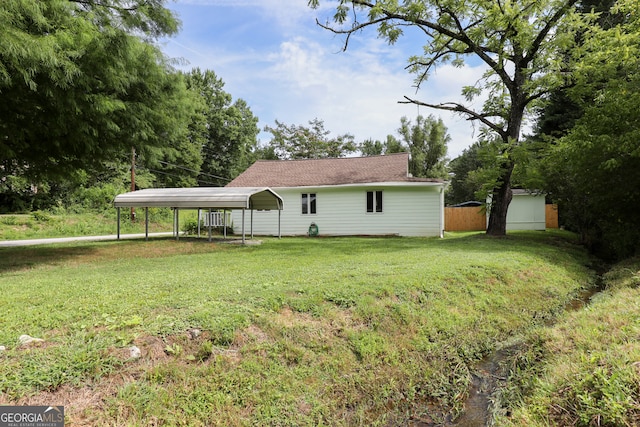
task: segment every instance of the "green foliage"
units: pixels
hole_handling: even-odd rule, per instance
[[[85,184],[86,176],[101,175],[115,161],[136,147],[139,153],[149,156],[154,149],[175,147],[185,134],[191,108],[181,77],[172,71],[161,52],[153,43],[154,38],[176,32],[177,21],[161,0],[123,2],[119,0],[77,2],[64,0],[38,1],[9,0],[0,4],[0,25],[4,41],[0,47],[0,91],[4,99],[0,109],[0,169],[14,181],[0,185],[0,191],[10,202],[11,209],[49,207],[62,197],[58,187],[71,187],[75,184]]]
[[[640,142],[639,110],[640,76],[639,70],[640,44],[637,3],[629,3],[627,9],[629,20],[610,29],[595,27],[589,30],[580,49],[575,51],[575,84],[568,93],[584,112],[569,131],[546,151],[542,167],[544,174],[548,177],[546,187],[560,207],[565,225],[581,234],[584,242],[598,255],[611,259],[620,259],[635,253],[639,247],[640,237],[636,225],[640,219],[640,203],[633,189],[640,185]]]
[[[447,145],[451,138],[447,133],[447,129],[442,120],[438,119],[431,115],[426,118],[421,115],[417,116],[415,124],[405,117],[401,117],[401,125],[399,132],[405,143],[411,156],[409,167],[409,172],[416,177],[439,178],[446,178],[447,172],[445,167],[447,160],[445,157],[447,152]]]
[[[30,215],[0,215],[0,240],[12,240],[57,237],[111,235],[116,234],[116,215],[114,211],[87,212],[80,208],[81,213],[75,212],[75,209],[61,209],[54,213],[47,211],[37,211]],[[164,208],[149,208],[149,232],[170,232],[172,228],[172,219],[171,210]],[[124,210],[121,214],[121,230],[122,234],[139,233],[144,233],[145,229],[143,211],[138,211],[138,221],[133,224],[130,220],[129,210]],[[188,221],[188,218],[181,217],[181,221]]]
[[[473,180],[473,172],[482,168],[483,163],[480,154],[481,146],[478,141],[462,152],[460,156],[454,159],[448,164],[448,168],[452,175],[445,197],[445,201],[448,205],[452,205],[468,201],[476,200],[476,195],[482,187],[482,183]]]
[[[246,169],[252,162],[251,154],[257,146],[257,136],[260,130],[257,126],[258,120],[253,114],[244,100],[240,99],[232,102],[232,96],[223,90],[224,83],[213,71],[196,68],[185,75],[189,90],[199,97],[198,113],[202,116],[192,123],[191,139],[194,145],[198,142],[202,160],[198,180],[201,185],[224,185]]]
[[[547,92],[565,84],[566,66],[563,54],[575,43],[575,34],[586,28],[595,17],[591,14],[579,15],[574,9],[575,0],[518,1],[505,3],[486,0],[456,1],[405,1],[393,0],[374,2],[340,0],[334,18],[335,26],[320,24],[335,33],[345,35],[345,50],[351,37],[368,27],[376,28],[380,37],[392,44],[401,36],[406,26],[417,27],[425,37],[421,53],[409,57],[407,69],[415,75],[415,85],[419,88],[436,68],[445,65],[460,67],[473,61],[481,61],[488,69],[474,86],[461,88],[466,102],[453,101],[440,103],[426,102],[407,96],[405,102],[437,109],[456,112],[486,128],[493,136],[486,140],[497,141],[497,150],[502,159],[494,164],[497,177],[493,191],[493,203],[487,230],[487,234],[502,235],[506,234],[506,217],[514,168],[522,158],[521,141],[521,128],[527,115],[539,108]],[[487,99],[479,109],[473,102],[481,94]],[[320,0],[312,0],[308,4],[318,10]]]
[[[38,211],[36,211],[32,213],[32,215],[35,221],[42,222],[48,222],[52,220],[52,217],[48,214],[44,212]]]
[[[387,139],[383,142],[376,140],[375,141],[370,139],[366,140],[358,145],[358,149],[363,156],[370,156],[388,154],[406,152],[407,148],[397,138],[392,135],[387,135]]]
[[[343,157],[356,151],[357,147],[353,140],[353,136],[348,134],[340,135],[334,138],[329,138],[330,131],[324,130],[324,122],[316,118],[309,121],[310,127],[291,125],[287,125],[276,120],[276,127],[266,126],[264,130],[271,133],[273,136],[269,144],[274,150],[279,159],[312,159],[332,157],[332,158]]]

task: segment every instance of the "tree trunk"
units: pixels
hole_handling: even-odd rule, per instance
[[[501,184],[494,189],[492,194],[491,207],[486,234],[494,236],[506,236],[507,214],[509,205],[512,199],[511,181],[511,177],[513,170],[513,164],[506,166],[500,178]]]

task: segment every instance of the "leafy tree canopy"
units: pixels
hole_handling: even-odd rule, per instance
[[[323,121],[316,118],[309,121],[309,127],[294,125],[287,125],[276,120],[275,127],[266,126],[265,131],[270,132],[273,136],[269,144],[279,159],[314,159],[332,157],[343,157],[356,151],[357,147],[354,141],[354,137],[348,134],[340,135],[333,138],[329,137],[330,131],[325,130]]]
[[[401,125],[399,132],[408,148],[410,155],[410,160],[409,171],[414,177],[443,178],[447,177],[446,162],[447,145],[450,140],[446,127],[441,119],[436,119],[433,115],[426,117],[418,115],[414,124],[405,117],[401,117]]]
[[[0,3],[0,31],[3,35],[3,42],[0,46],[0,93],[3,99],[0,109],[0,163],[5,175],[20,173],[34,180],[68,175],[70,170],[97,167],[105,160],[112,159],[136,145],[141,152],[150,147],[158,147],[182,132],[189,113],[185,100],[185,87],[181,77],[173,73],[159,50],[142,39],[176,32],[178,23],[168,10],[162,8],[163,1],[127,1],[7,0]]]
[[[379,35],[391,43],[396,42],[408,25],[419,29],[425,37],[422,53],[409,58],[409,70],[416,75],[416,86],[420,86],[437,66],[449,64],[460,68],[470,57],[482,61],[487,67],[487,71],[477,85],[461,88],[467,102],[448,102],[436,104],[405,96],[406,102],[459,113],[480,124],[496,135],[495,141],[503,161],[497,163],[499,170],[495,188],[487,233],[499,235],[506,233],[506,214],[511,198],[511,179],[519,154],[513,155],[521,144],[520,135],[524,118],[550,90],[563,84],[564,59],[558,52],[565,51],[574,43],[576,31],[584,25],[574,12],[573,7],[577,0],[522,0],[507,2],[499,2],[492,0],[421,0],[399,1],[339,0],[332,19],[336,24],[320,23],[326,29],[345,36],[345,50],[352,36],[364,28],[376,27]],[[480,109],[471,102],[480,95],[485,95],[487,100]],[[321,0],[310,0],[309,5],[317,8]]]
[[[572,52],[575,60],[574,84],[567,92],[571,98],[584,112],[569,131],[549,148],[542,163],[544,175],[548,177],[546,187],[559,204],[567,225],[582,234],[585,243],[602,256],[618,258],[633,254],[640,246],[640,232],[636,229],[640,218],[640,196],[637,191],[640,185],[640,80],[640,6],[636,1],[618,1],[612,12],[626,17],[624,21],[609,28],[597,27],[590,28],[581,47]]]
[[[364,156],[371,156],[404,152],[408,151],[406,147],[393,135],[387,135],[386,141],[382,142],[378,140],[368,139],[359,144],[358,145],[358,151]]]
[[[199,96],[202,101],[202,108],[201,112],[204,120],[198,132],[202,141],[200,148],[203,160],[199,180],[201,185],[224,185],[248,167],[253,159],[252,154],[257,146],[258,124],[258,118],[254,116],[246,102],[241,99],[233,101],[231,95],[224,90],[224,82],[211,70],[201,70],[197,68],[186,74],[187,84],[190,90]]]

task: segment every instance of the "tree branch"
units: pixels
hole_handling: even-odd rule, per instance
[[[534,40],[531,46],[532,46],[530,50],[524,58],[527,63],[533,60],[536,55],[538,51],[541,47],[544,40],[555,25],[567,12],[567,10],[577,3],[578,0],[567,0],[567,3],[563,7],[559,8],[547,23]]]
[[[92,0],[67,0],[73,3],[77,3],[86,6],[102,7],[119,11],[126,11],[128,12],[138,10],[142,4],[138,4],[129,8],[116,6],[110,4],[106,4]],[[143,2],[144,5],[147,2]]]
[[[450,102],[438,104],[430,104],[404,96],[407,101],[398,101],[398,103],[405,104],[413,104],[427,107],[442,110],[455,112],[465,114],[468,116],[468,120],[478,120],[494,131],[500,134],[502,137],[506,138],[507,134],[503,128],[491,121],[487,119],[487,114],[480,114],[458,103]]]

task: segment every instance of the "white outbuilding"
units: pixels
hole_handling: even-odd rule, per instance
[[[520,230],[539,230],[544,231],[546,228],[545,194],[538,192],[521,189],[512,189],[513,196],[508,208],[506,222],[506,227],[507,231]],[[491,197],[487,198],[487,211],[490,211]]]

